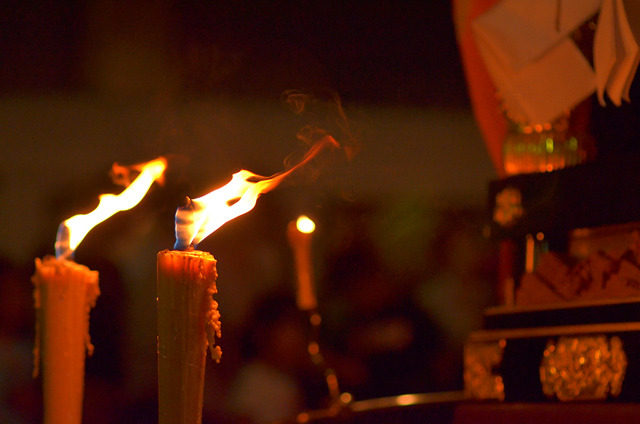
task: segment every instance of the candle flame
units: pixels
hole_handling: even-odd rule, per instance
[[[230,182],[198,199],[188,199],[187,204],[178,208],[175,222],[176,242],[174,248],[178,250],[185,250],[195,248],[202,240],[229,221],[252,210],[256,203],[259,196],[275,188],[287,177],[310,161],[326,148],[336,148],[341,147],[331,135],[325,135],[312,146],[299,163],[287,171],[282,172],[269,177],[260,176],[246,170],[242,170],[234,174]]]
[[[311,219],[306,216],[303,215],[299,217],[298,218],[296,222],[296,229],[302,233],[309,234],[314,232],[315,228],[315,223]]]
[[[122,211],[129,210],[138,204],[146,194],[153,182],[161,178],[167,165],[166,160],[161,157],[149,162],[129,167],[141,172],[134,181],[118,195],[106,194],[101,195],[97,208],[88,214],[78,214],[62,222],[59,227],[56,244],[56,258],[66,258],[71,256],[79,244],[90,230],[116,213]],[[121,175],[123,167],[114,163],[114,173]]]

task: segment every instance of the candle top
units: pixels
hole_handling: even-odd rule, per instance
[[[158,256],[162,255],[171,254],[177,254],[190,257],[206,259],[215,259],[210,252],[194,249],[191,245],[191,247],[185,250],[175,249],[176,250],[165,249],[159,252]]]

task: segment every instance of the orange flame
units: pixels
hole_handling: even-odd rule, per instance
[[[161,157],[149,162],[128,167],[140,171],[136,179],[124,190],[119,195],[107,194],[101,195],[97,208],[88,214],[78,214],[62,222],[58,231],[56,245],[56,257],[65,258],[70,256],[91,229],[118,212],[131,209],[139,203],[148,191],[153,182],[161,178],[167,165],[166,160]],[[114,173],[122,173],[124,168],[114,163]]]
[[[340,147],[333,137],[326,135],[312,146],[299,163],[287,171],[276,174],[270,177],[263,177],[246,170],[242,170],[232,175],[231,181],[224,186],[198,199],[188,199],[187,205],[179,208],[176,213],[176,242],[174,248],[180,250],[185,250],[194,248],[205,238],[227,222],[253,209],[259,196],[275,188],[287,177],[310,161],[326,148],[336,148]]]

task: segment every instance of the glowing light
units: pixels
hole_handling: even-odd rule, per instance
[[[56,257],[65,258],[71,255],[90,230],[116,213],[122,211],[131,209],[139,203],[148,191],[153,182],[161,178],[167,165],[165,158],[159,158],[153,161],[131,167],[141,172],[132,183],[118,195],[108,194],[101,195],[97,208],[88,214],[78,214],[62,222],[58,231],[56,245]]]
[[[396,398],[397,400],[397,404],[400,405],[404,406],[409,405],[416,403],[417,399],[417,396],[412,394],[408,394],[404,395],[401,395]]]
[[[343,392],[340,396],[340,401],[345,405],[350,403],[353,399],[351,394],[347,392]]]
[[[307,234],[313,233],[315,229],[315,223],[311,219],[306,216],[303,215],[298,218],[296,222],[296,228],[301,232]]]
[[[277,187],[281,182],[298,169],[310,161],[322,151],[327,148],[340,147],[333,137],[326,135],[312,146],[299,163],[287,171],[276,174],[271,177],[263,177],[246,170],[242,170],[234,174],[231,180],[224,186],[196,199],[188,199],[187,204],[178,208],[175,221],[176,241],[174,248],[178,250],[185,250],[194,248],[205,238],[227,222],[253,209],[259,196]]]
[[[548,154],[549,153],[553,153],[554,149],[554,142],[553,138],[549,137],[548,136],[545,140],[545,148]]]

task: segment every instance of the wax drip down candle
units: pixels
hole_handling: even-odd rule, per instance
[[[135,180],[119,195],[106,194],[101,196],[98,207],[91,213],[70,218],[60,224],[56,244],[56,255],[35,259],[36,268],[32,280],[34,287],[34,299],[36,314],[36,336],[34,352],[34,378],[42,370],[44,413],[43,424],[79,424],[82,420],[82,409],[84,388],[85,351],[91,356],[93,349],[89,334],[89,315],[100,293],[98,282],[98,272],[73,261],[73,253],[86,234],[96,225],[119,211],[127,210],[139,203],[155,180],[160,179],[167,165],[163,157],[147,163],[125,168],[139,173]],[[115,164],[114,169],[124,169],[119,165]]]
[[[227,184],[197,199],[187,199],[186,204],[177,209],[175,220],[176,243],[173,250],[163,250],[157,254],[157,270],[158,356],[159,424],[201,424],[206,353],[208,346],[214,360],[220,361],[222,351],[215,343],[215,338],[221,336],[220,314],[213,296],[217,291],[216,280],[218,275],[215,258],[209,253],[197,250],[198,243],[227,222],[253,209],[259,196],[275,188],[290,175],[305,165],[324,150],[340,147],[330,135],[325,135],[312,146],[299,163],[288,170],[269,177],[260,176],[244,169],[235,173]]]

